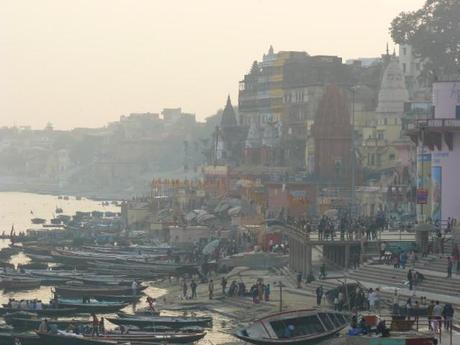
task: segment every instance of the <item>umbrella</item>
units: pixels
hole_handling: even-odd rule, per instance
[[[210,242],[203,248],[202,253],[204,255],[209,255],[213,254],[218,247],[219,245],[219,240],[214,240]]]

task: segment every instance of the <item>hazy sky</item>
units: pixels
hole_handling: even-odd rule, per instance
[[[334,54],[345,58],[380,56],[389,40],[388,28],[392,19],[401,11],[418,9],[425,0],[160,0],[0,0],[0,125],[29,125],[40,129],[50,120],[58,129],[79,126],[100,126],[130,112],[160,112],[163,107],[182,107],[185,112],[195,112],[200,120],[224,106],[228,93],[237,104],[238,82],[249,69],[254,59],[259,60],[271,44],[277,50],[301,50],[313,54]]]

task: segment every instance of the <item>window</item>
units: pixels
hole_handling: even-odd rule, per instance
[[[460,105],[457,105],[456,108],[456,119],[460,119]]]
[[[407,55],[407,49],[405,46],[403,49],[403,54],[404,56]]]
[[[403,63],[402,65],[403,73],[406,73],[406,63]]]
[[[390,154],[389,156],[389,160],[395,160],[395,154]]]

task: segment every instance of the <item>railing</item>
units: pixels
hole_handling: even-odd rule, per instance
[[[379,314],[376,322],[385,321],[385,326],[391,331],[409,332],[414,330],[418,332],[421,331],[431,332],[435,338],[437,338],[440,344],[442,344],[442,339],[447,337],[449,345],[453,345],[453,319],[447,320],[442,318],[414,315],[413,313],[410,315]],[[373,329],[378,325],[372,323],[369,327]]]
[[[412,123],[408,124],[408,130],[411,130],[427,128],[442,128],[447,127],[456,128],[460,128],[460,119],[430,119],[426,120],[417,120]]]

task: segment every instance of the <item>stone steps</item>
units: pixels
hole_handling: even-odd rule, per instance
[[[407,271],[396,271],[384,269],[378,267],[372,268],[369,266],[365,266],[359,270],[351,273],[350,277],[357,280],[367,281],[384,285],[391,285],[399,287],[408,286],[404,283],[407,281]],[[459,288],[458,288],[460,281],[452,279],[444,279],[441,277],[424,274],[425,278],[422,283],[417,285],[417,291],[424,291],[443,294],[454,295],[459,295]]]

